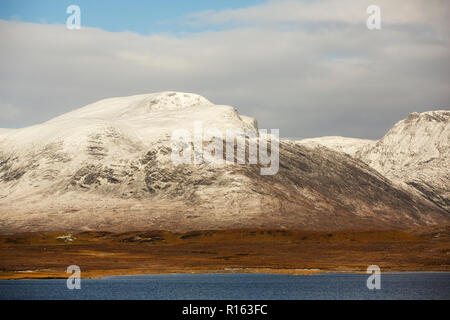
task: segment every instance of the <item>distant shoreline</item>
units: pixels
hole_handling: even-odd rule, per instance
[[[208,272],[196,272],[192,271],[164,273],[140,273],[136,274],[132,273],[128,274],[102,275],[96,276],[92,275],[86,278],[81,277],[82,280],[93,279],[100,279],[124,277],[154,276],[173,275],[227,275],[231,274],[240,275],[250,274],[261,275],[278,275],[301,276],[310,276],[328,274],[366,274],[366,272],[353,270],[343,271],[323,270],[315,272],[307,272],[303,273],[291,272],[287,269],[286,272],[224,272],[224,270],[212,270]],[[0,281],[11,280],[65,280],[71,275],[67,274],[62,274],[59,276],[48,276],[48,277],[36,274],[36,276],[26,277],[8,277],[4,278],[0,273]],[[450,270],[441,271],[437,270],[431,271],[419,270],[421,271],[406,270],[408,271],[386,271],[381,273],[386,274],[396,274],[415,273],[419,274],[430,273],[450,273]]]

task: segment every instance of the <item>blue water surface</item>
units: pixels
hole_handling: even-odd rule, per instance
[[[433,272],[429,273],[381,273],[381,290],[369,290],[366,285],[368,274],[323,274],[308,276],[276,275],[266,274],[182,274],[110,277],[99,279],[81,279],[81,290],[68,290],[65,279],[27,280],[0,280],[0,299],[55,299],[59,300],[74,299],[146,299],[157,300],[174,299],[178,300],[193,299],[221,299],[272,300],[287,299],[291,300],[306,299],[324,299],[328,300],[341,299],[450,299],[450,273],[442,272]]]

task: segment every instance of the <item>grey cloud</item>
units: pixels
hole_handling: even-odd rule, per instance
[[[423,11],[423,1],[410,2],[410,21],[403,15],[396,18],[390,10],[403,8],[382,0],[382,14],[392,23],[379,31],[368,31],[363,23],[351,23],[357,14],[365,22],[366,12],[352,7],[353,1],[342,1],[338,16],[343,24],[335,27],[322,23],[330,13],[320,13],[320,7],[337,6],[337,1],[319,1],[320,6],[302,7],[302,17],[306,15],[321,27],[309,28],[302,25],[279,28],[272,24],[281,19],[283,11],[292,11],[293,2],[280,1],[257,7],[216,13],[225,17],[212,17],[206,22],[198,18],[196,23],[220,23],[230,20],[252,21],[251,25],[236,26],[228,30],[202,32],[180,36],[159,35],[143,36],[131,33],[113,33],[91,28],[83,28],[79,31],[69,31],[63,26],[0,21],[0,112],[7,114],[5,105],[19,110],[12,116],[0,117],[0,127],[18,127],[38,123],[73,109],[103,98],[169,90],[193,92],[203,95],[215,103],[234,105],[241,113],[257,118],[261,128],[280,128],[281,136],[309,137],[325,135],[341,135],[365,138],[378,138],[397,121],[414,111],[448,108],[450,104],[450,72],[448,20],[443,22],[445,3],[440,1],[431,1]],[[265,21],[270,18],[261,14],[268,11],[267,7],[277,13],[268,25]],[[348,7],[350,18],[341,11]],[[290,14],[292,22],[300,18]]]

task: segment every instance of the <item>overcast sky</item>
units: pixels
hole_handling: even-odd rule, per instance
[[[379,139],[396,122],[412,112],[450,108],[450,0],[393,0],[253,1],[191,1],[175,1],[169,6],[167,1],[112,1],[78,1],[81,11],[81,30],[68,30],[64,24],[68,16],[65,11],[71,1],[51,1],[3,0],[0,4],[0,128],[21,127],[39,123],[66,112],[103,98],[164,91],[180,91],[198,93],[215,103],[233,105],[240,113],[257,118],[261,128],[279,128],[281,137],[309,137],[335,135]],[[382,30],[369,31],[366,26],[366,9],[371,3],[381,7]]]

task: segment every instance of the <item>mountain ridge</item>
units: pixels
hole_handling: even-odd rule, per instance
[[[326,148],[314,148],[287,141],[280,141],[280,171],[274,176],[260,176],[261,164],[186,164],[175,166],[171,159],[173,144],[171,133],[177,129],[184,128],[191,132],[196,122],[203,122],[205,128],[218,128],[222,130],[257,130],[256,119],[240,115],[232,106],[216,105],[196,95],[183,93],[165,92],[161,93],[103,100],[35,126],[14,130],[0,137],[0,233],[28,231],[74,231],[101,230],[119,232],[142,229],[154,229],[180,231],[207,229],[248,228],[252,227],[309,229],[388,228],[405,228],[447,222],[449,218],[445,211],[427,200],[395,185],[387,178],[360,160]]]
[[[360,143],[359,139],[327,137],[299,140],[298,143],[314,146],[321,145],[334,150],[346,153],[363,161],[393,181],[407,188],[409,187],[448,212],[450,212],[450,174],[448,168],[450,168],[450,111],[444,110],[435,110],[421,113],[413,112],[406,118],[397,122],[379,141]]]

